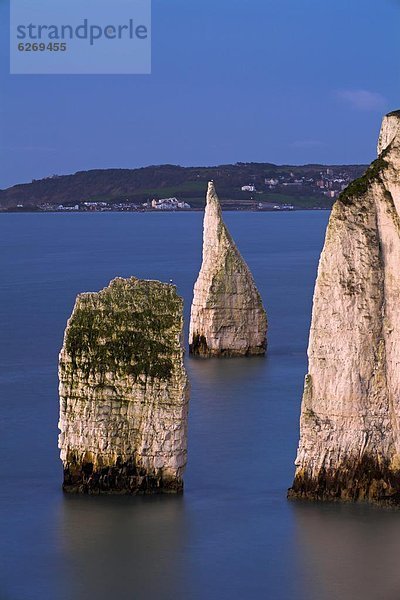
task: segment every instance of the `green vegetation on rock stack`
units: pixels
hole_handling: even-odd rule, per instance
[[[136,278],[124,279],[117,278],[108,287],[97,293],[86,293],[79,296],[66,332],[65,347],[74,364],[89,373],[94,372],[104,373],[117,371],[121,375],[144,375],[166,380],[170,377],[172,368],[171,353],[180,353],[179,343],[175,348],[168,347],[164,341],[166,332],[176,327],[176,314],[182,310],[182,300],[176,295],[174,286],[167,286],[158,282],[140,281]]]
[[[353,181],[342,193],[339,197],[338,200],[344,204],[350,204],[353,197],[358,197],[368,192],[369,186],[374,180],[378,180],[382,172],[387,166],[388,164],[385,159],[387,152],[387,148],[368,168],[363,176]]]

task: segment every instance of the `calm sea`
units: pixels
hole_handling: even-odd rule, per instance
[[[176,282],[189,314],[192,290],[201,262],[202,214],[3,214],[0,218],[0,551],[0,600],[249,600],[400,600],[400,513],[366,507],[287,503],[286,490],[291,484],[296,446],[313,288],[328,212],[285,213],[226,213],[225,219],[256,279],[269,315],[269,351],[267,359],[186,360],[192,387],[190,415],[189,455],[184,497],[130,498],[66,497],[61,492],[62,475],[57,446],[57,358],[66,322],[78,292],[100,290],[115,276],[135,276]]]

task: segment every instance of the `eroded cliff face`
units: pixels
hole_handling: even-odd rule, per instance
[[[183,321],[183,303],[173,286],[154,281],[117,278],[108,287],[97,293],[86,293],[78,296],[72,315],[68,322],[59,361],[60,427],[59,445],[64,469],[64,489],[69,492],[134,494],[141,493],[180,492],[183,486],[182,477],[187,457],[188,382],[183,363],[182,333]]]
[[[264,354],[266,349],[267,318],[260,296],[249,268],[240,254],[222,219],[220,204],[213,183],[209,182],[204,220],[203,245],[203,260],[199,276],[195,284],[191,315],[189,341],[191,353],[204,356],[239,356]]]
[[[384,119],[378,145],[379,157],[369,168],[364,177],[352,183],[339,198],[333,208],[320,261],[314,295],[312,320],[309,344],[309,372],[306,377],[301,413],[300,440],[296,462],[295,478],[289,497],[325,500],[365,500],[381,503],[400,503],[400,204],[400,111],[389,115]]]

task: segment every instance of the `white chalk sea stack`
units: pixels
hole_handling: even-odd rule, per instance
[[[203,242],[203,259],[200,272],[194,287],[194,295],[191,310],[189,345],[191,354],[208,357],[213,356],[244,356],[265,354],[266,348],[267,317],[258,291],[251,273],[235,244],[222,218],[220,203],[213,182],[209,182],[204,219]]]
[[[101,292],[80,294],[66,328],[63,347],[59,359],[60,427],[59,444],[64,470],[64,490],[68,492],[96,494],[105,493],[127,494],[174,493],[181,492],[183,487],[183,474],[187,458],[188,382],[183,362],[182,332],[183,324],[183,303],[174,286],[154,281],[145,281],[133,278],[127,279],[116,278]]]
[[[400,504],[400,114],[398,110],[384,117],[378,144],[378,158],[369,168],[364,176],[350,185],[337,200],[333,208],[319,265],[313,303],[313,311],[308,353],[309,360],[301,411],[300,436],[293,487],[289,491],[289,497],[322,500],[367,501],[386,504]]]

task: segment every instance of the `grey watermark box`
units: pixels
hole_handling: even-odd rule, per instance
[[[10,0],[10,74],[151,74],[151,0],[34,0]]]

